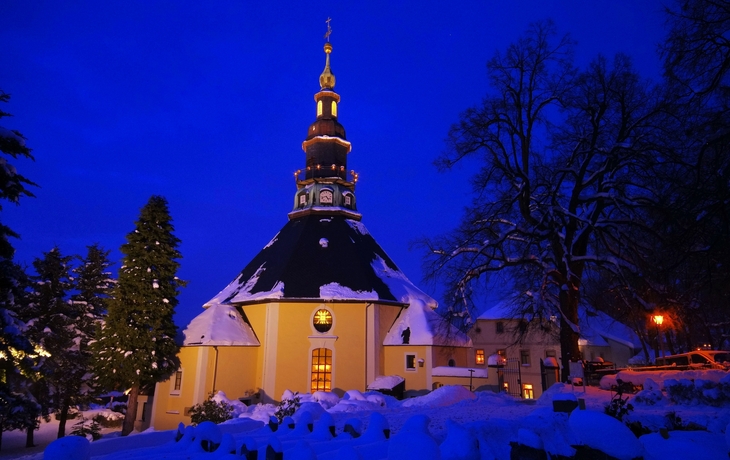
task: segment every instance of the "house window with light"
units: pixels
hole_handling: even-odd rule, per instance
[[[313,325],[316,330],[321,333],[325,333],[329,331],[332,327],[333,321],[332,315],[330,311],[326,309],[320,309],[315,312],[313,319]]]
[[[476,349],[475,352],[475,363],[478,365],[483,365],[485,362],[485,354],[483,349]]]
[[[406,354],[405,357],[405,363],[406,371],[416,372],[416,355],[414,354]]]
[[[317,348],[312,351],[311,387],[310,388],[312,393],[319,391],[331,391],[332,373],[332,350],[325,348]]]
[[[534,399],[534,395],[533,386],[532,384],[526,384],[528,383],[524,384],[523,385],[523,398],[526,399]]]

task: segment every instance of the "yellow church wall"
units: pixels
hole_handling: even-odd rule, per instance
[[[265,334],[266,314],[267,304],[254,305],[244,306],[243,309],[250,324],[260,343],[260,351],[257,355],[255,362],[251,363],[248,362],[239,364],[239,368],[244,366],[253,373],[255,378],[254,386],[258,392],[263,388],[263,372],[264,362],[266,358],[265,351],[266,336]]]
[[[181,362],[182,377],[179,390],[175,388],[175,374],[168,380],[157,384],[153,402],[151,426],[158,430],[176,429],[179,423],[190,424],[190,418],[187,414],[192,405],[203,403],[214,389],[224,391],[229,399],[235,399],[245,396],[246,391],[254,388],[254,375],[244,371],[240,363],[247,362],[255,362],[259,347],[225,347],[195,346],[181,348],[179,355]],[[236,369],[236,372],[226,372],[222,369]]]
[[[397,375],[405,378],[405,384],[406,396],[411,396],[417,394],[422,394],[431,389],[431,368],[426,361],[431,359],[431,353],[430,346],[402,345],[398,346],[389,346],[385,347],[385,364],[384,375]],[[408,355],[414,355],[413,359],[414,367],[409,369],[407,366]],[[423,360],[423,367],[420,363],[419,360]]]

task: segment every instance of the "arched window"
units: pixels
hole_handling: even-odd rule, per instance
[[[346,194],[343,194],[343,201],[345,206],[349,208],[353,207],[352,206],[353,198],[352,194],[348,193],[344,193]]]
[[[311,385],[310,389],[313,394],[316,391],[331,391],[332,371],[332,350],[325,348],[317,348],[312,351]]]
[[[323,109],[323,105],[321,100],[317,102],[317,115],[318,117],[322,115]]]
[[[331,112],[333,117],[337,117],[337,103],[336,101],[332,101],[331,106]]]

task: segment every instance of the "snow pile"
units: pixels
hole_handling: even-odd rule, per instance
[[[650,378],[660,385],[660,389],[664,389],[664,382],[669,379],[678,380],[684,379],[689,380],[701,379],[718,383],[724,378],[728,376],[728,372],[721,370],[698,370],[676,371],[672,370],[650,371],[641,371],[623,370],[614,375],[607,375],[601,378],[600,387],[607,390],[616,385],[616,380],[619,379],[625,382],[629,382],[636,386],[644,386],[645,380]]]
[[[389,390],[395,388],[395,386],[405,381],[403,377],[396,375],[391,376],[379,376],[372,382],[367,386],[368,390]]]
[[[463,401],[473,400],[477,398],[476,394],[461,386],[443,386],[423,396],[405,400],[402,404],[403,407],[413,407],[424,406],[437,407],[448,406]]]
[[[192,320],[183,332],[184,336],[184,345],[189,346],[195,345],[218,346],[256,346],[260,345],[250,325],[245,322],[234,306],[222,304],[213,304]]]
[[[631,460],[643,456],[643,448],[641,444],[628,427],[616,419],[600,412],[584,410],[574,410],[569,417],[569,426],[581,444],[601,451],[620,460]]]

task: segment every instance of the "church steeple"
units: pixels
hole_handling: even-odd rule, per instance
[[[316,119],[310,126],[302,147],[305,153],[305,169],[296,171],[297,191],[293,210],[289,215],[290,219],[315,212],[322,214],[343,214],[358,220],[362,217],[356,210],[354,193],[357,174],[347,169],[347,156],[351,149],[351,144],[346,139],[345,128],[338,122],[338,105],[341,97],[334,91],[335,77],[331,70],[330,57],[333,48],[328,39],[332,31],[328,19],[327,23],[328,28],[325,37],[327,41],[324,46],[325,58],[325,67],[319,79],[320,89],[314,96],[316,104]]]

